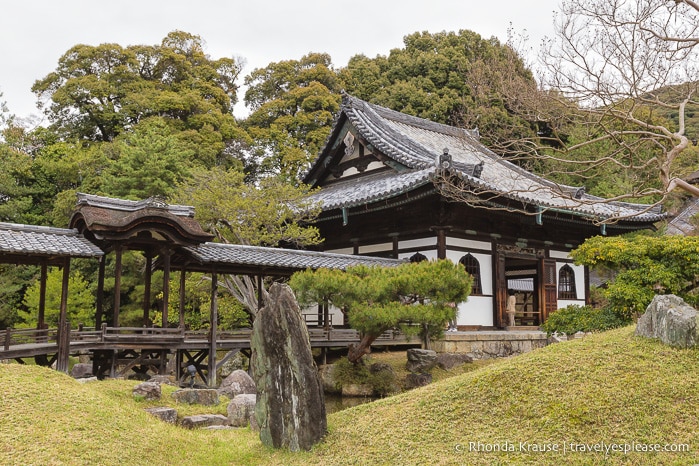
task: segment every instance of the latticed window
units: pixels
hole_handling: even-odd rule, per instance
[[[558,291],[558,299],[577,299],[577,296],[574,270],[570,266],[566,264],[559,270]]]
[[[482,294],[482,290],[480,272],[480,265],[478,261],[472,254],[468,253],[459,260],[459,263],[463,265],[468,273],[473,277],[473,281],[471,295],[478,295]]]

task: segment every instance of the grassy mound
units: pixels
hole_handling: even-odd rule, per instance
[[[45,368],[30,365],[0,364],[0,464],[7,465],[41,464],[46,465],[66,464],[75,465],[175,465],[188,464],[199,465],[258,464],[273,459],[273,453],[263,448],[256,434],[247,429],[235,431],[193,431],[167,424],[146,413],[143,409],[158,403],[134,401],[131,390],[137,383],[132,381],[108,381],[82,385],[64,374]],[[169,404],[185,414],[194,414],[195,407],[177,405],[170,397],[164,395],[162,405]]]
[[[627,327],[500,361],[417,390],[333,414],[329,418],[330,432],[325,441],[311,452],[296,454],[265,449],[250,429],[227,431],[190,431],[162,423],[142,410],[151,404],[135,401],[129,394],[135,382],[115,381],[81,385],[68,377],[43,368],[0,364],[0,464],[275,464],[361,465],[368,464],[589,464],[699,464],[699,351],[671,349],[657,342],[632,337],[633,328]],[[577,448],[656,448],[688,446],[689,452],[620,452],[570,451],[570,443]],[[160,405],[173,404],[166,393]],[[560,451],[538,451],[556,446]]]
[[[303,458],[316,464],[571,464],[693,464],[699,461],[699,351],[671,349],[657,342],[633,337],[633,327],[626,327],[576,341],[555,345],[514,358],[503,360],[469,373],[408,393],[337,413],[330,418],[331,432],[323,445],[316,447],[314,458]],[[680,448],[672,445],[687,444],[690,452],[581,452],[562,451],[565,445],[569,451],[572,442],[576,449],[630,445],[642,449],[649,444]],[[539,452],[555,445],[560,451]]]

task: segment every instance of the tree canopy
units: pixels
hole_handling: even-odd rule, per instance
[[[441,335],[446,322],[456,316],[456,304],[465,300],[471,292],[472,278],[462,265],[445,260],[403,264],[394,268],[355,266],[344,271],[323,269],[298,272],[291,277],[290,284],[302,305],[329,302],[347,313],[350,326],[362,332],[362,339],[358,345],[350,349],[348,359],[356,364],[368,351],[372,342],[388,329],[401,326],[408,331],[412,327],[432,335]]]

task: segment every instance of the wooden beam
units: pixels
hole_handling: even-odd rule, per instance
[[[66,373],[68,372],[68,360],[70,340],[70,325],[67,319],[67,306],[68,288],[70,269],[70,258],[66,258],[63,267],[63,276],[61,292],[58,337],[58,347],[57,370]]]
[[[183,330],[185,327],[185,302],[186,280],[186,272],[184,264],[180,272],[179,295],[179,327]]]

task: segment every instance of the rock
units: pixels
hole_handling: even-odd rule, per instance
[[[288,285],[276,283],[271,286],[268,304],[259,310],[254,322],[251,338],[252,356],[251,363],[258,392],[256,410],[256,418],[260,431],[260,439],[264,445],[276,448],[286,448],[292,451],[308,450],[327,433],[327,421],[322,384],[312,355],[308,331],[293,293]]]
[[[187,428],[202,428],[214,426],[224,426],[228,425],[228,419],[226,416],[218,414],[203,414],[201,415],[193,415],[184,417],[181,422],[181,426]]]
[[[147,408],[145,411],[154,416],[165,422],[175,424],[177,421],[177,412],[174,408],[164,407]]]
[[[245,427],[249,425],[251,421],[255,416],[256,394],[240,394],[233,398],[228,405],[227,409],[229,424],[235,427]]]
[[[411,373],[406,376],[405,383],[405,389],[412,389],[428,385],[432,382],[432,375],[428,373],[417,374],[415,373]]]
[[[208,405],[217,405],[219,402],[219,396],[217,390],[213,389],[181,389],[171,393],[174,400],[179,403]]]
[[[355,397],[367,397],[372,396],[373,392],[373,387],[368,384],[343,384],[341,392],[342,396]]]
[[[76,363],[71,370],[70,375],[74,378],[78,379],[92,377],[93,375],[93,367],[92,363]]]
[[[340,394],[342,390],[340,385],[335,378],[335,364],[327,364],[319,367],[319,373],[324,392],[330,394]]]
[[[152,375],[148,381],[166,385],[177,386],[177,384],[173,382],[170,376],[164,375]]]
[[[98,381],[98,378],[94,376],[92,377],[82,378],[76,379],[77,382],[83,384],[87,383],[96,382]]]
[[[441,368],[445,370],[450,370],[454,368],[473,361],[472,357],[466,354],[462,353],[438,353],[436,360],[436,365]]]
[[[155,382],[144,382],[134,387],[132,391],[134,397],[143,397],[148,400],[160,399],[161,395],[161,387],[159,383]]]
[[[435,367],[436,363],[437,353],[432,350],[428,350],[411,348],[407,350],[407,358],[406,369],[411,372],[416,373],[423,373],[428,372]]]
[[[226,378],[236,370],[246,370],[248,363],[247,358],[238,350],[231,350],[236,352],[231,356],[221,365],[220,374],[222,378]],[[228,356],[227,354],[224,358]]]
[[[219,395],[224,395],[231,399],[232,399],[238,395],[245,394],[257,394],[255,383],[251,377],[244,370],[236,370],[223,380],[218,390]]]
[[[682,348],[688,348],[695,347],[699,339],[697,332],[698,322],[698,315],[697,310],[690,306],[683,300],[675,295],[656,295],[644,313],[638,320],[635,335],[651,338],[657,338],[667,345]]]

